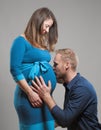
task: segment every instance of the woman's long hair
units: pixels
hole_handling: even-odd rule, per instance
[[[37,9],[32,15],[28,23],[24,33],[26,37],[26,38],[33,46],[46,49],[50,51],[54,51],[54,46],[57,42],[58,38],[58,31],[57,22],[55,17],[53,13],[49,9],[44,7],[44,8]],[[53,25],[50,28],[49,33],[42,35],[41,32],[41,28],[43,23],[46,19],[50,19],[50,17],[53,21]]]

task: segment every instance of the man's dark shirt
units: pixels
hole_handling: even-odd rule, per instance
[[[59,125],[63,127],[67,127],[68,129],[69,130],[101,130],[101,128],[99,126],[97,115],[97,96],[93,86],[92,85],[88,80],[83,77],[78,73],[70,83],[64,85],[66,92],[65,90],[65,94],[64,109],[63,110],[59,107],[56,105],[51,111],[53,116],[56,120],[56,121]]]

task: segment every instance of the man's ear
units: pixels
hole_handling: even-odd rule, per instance
[[[66,70],[68,70],[69,66],[69,62],[67,60],[65,66]]]

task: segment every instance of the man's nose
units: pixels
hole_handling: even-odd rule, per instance
[[[53,64],[53,70],[55,70],[55,66]]]

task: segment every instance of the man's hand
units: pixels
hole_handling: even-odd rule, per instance
[[[32,81],[32,84],[34,87],[31,87],[33,91],[37,92],[39,96],[40,96],[42,99],[45,100],[45,98],[50,95],[51,92],[51,82],[50,81],[48,82],[48,86],[45,84],[45,82],[44,82],[43,78],[40,76],[40,78],[35,77],[35,81]],[[35,82],[36,81],[36,82]]]
[[[42,98],[45,103],[46,103],[50,110],[56,105],[50,94],[51,92],[51,83],[49,80],[48,85],[49,86],[46,85],[42,77],[40,76],[39,80],[37,77],[35,78],[36,82],[34,81],[32,81],[32,85],[34,86],[31,87],[34,92],[35,90],[36,94],[37,92],[40,97],[41,98]]]

